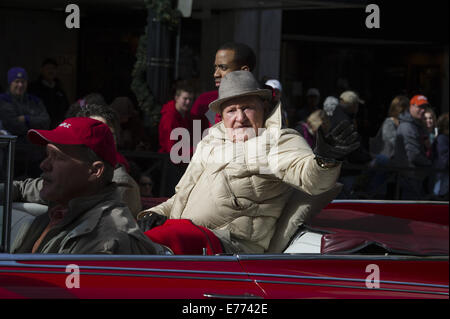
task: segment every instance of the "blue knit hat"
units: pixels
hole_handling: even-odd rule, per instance
[[[9,69],[7,77],[8,79],[8,85],[12,82],[17,79],[21,79],[28,80],[28,77],[26,72],[25,69],[24,69],[20,67],[14,67],[10,69]]]

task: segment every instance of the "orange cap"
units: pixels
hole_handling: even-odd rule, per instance
[[[428,99],[423,95],[415,95],[412,99],[411,97],[410,104],[413,105],[413,104],[419,106],[420,106],[424,104],[429,104]]]

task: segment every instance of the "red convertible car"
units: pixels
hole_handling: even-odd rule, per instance
[[[281,243],[288,227],[293,228],[291,219],[281,220],[269,250],[266,254],[174,255],[75,255],[11,254],[8,250],[22,220],[47,211],[45,206],[23,203],[11,203],[11,167],[13,156],[14,140],[2,137],[1,142],[3,196],[0,213],[1,248],[0,253],[0,298],[121,298],[206,299],[295,298],[449,298],[448,227],[448,202],[336,201],[324,204],[307,223],[298,226],[294,225],[295,232],[288,242]]]

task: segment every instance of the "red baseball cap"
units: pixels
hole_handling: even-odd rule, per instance
[[[428,99],[423,95],[415,95],[412,99],[411,97],[410,103],[411,105],[415,104],[413,105],[421,106],[425,104],[429,104]]]
[[[117,153],[112,132],[108,126],[102,122],[91,118],[83,117],[67,118],[53,130],[40,130],[32,129],[27,132],[28,139],[34,144],[45,145],[49,143],[67,145],[85,145],[94,151],[99,157],[115,167],[117,163]]]

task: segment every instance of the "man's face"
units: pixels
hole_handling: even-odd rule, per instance
[[[43,187],[39,195],[45,200],[64,205],[67,205],[71,199],[82,196],[86,191],[91,170],[91,166],[82,159],[83,150],[81,146],[73,145],[65,145],[47,144],[46,149],[47,155],[45,159],[41,162],[40,167],[42,169]]]
[[[193,100],[193,94],[185,91],[181,91],[178,95],[175,96],[175,106],[178,111],[184,114],[184,113],[189,112],[192,106]]]
[[[220,86],[221,79],[227,74],[233,71],[242,70],[249,70],[248,66],[239,66],[234,60],[235,51],[231,50],[218,50],[215,57],[214,68],[214,78],[216,89]]]
[[[27,87],[27,80],[23,79],[16,79],[10,83],[10,93],[13,95],[17,96],[21,96],[26,93]]]
[[[419,120],[422,120],[424,115],[425,109],[425,105],[423,105],[419,106],[415,104],[411,104],[409,110],[412,117]]]
[[[222,104],[222,118],[228,135],[233,142],[242,142],[248,140],[248,139],[258,135],[258,129],[263,127],[264,121],[264,103],[258,96],[246,96],[244,97],[239,97],[228,101]]]
[[[57,68],[55,65],[51,64],[47,64],[41,67],[41,74],[45,81],[53,82],[55,79],[57,75]]]

